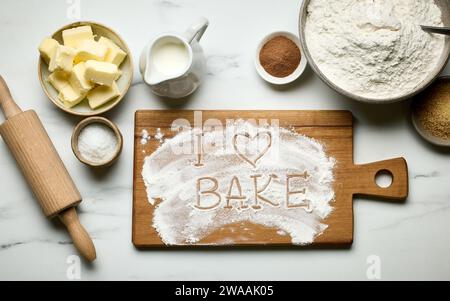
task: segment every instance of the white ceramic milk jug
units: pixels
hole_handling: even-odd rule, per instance
[[[140,70],[145,83],[148,84],[154,93],[160,96],[172,98],[181,98],[189,95],[195,91],[200,84],[206,68],[206,60],[199,42],[209,24],[208,19],[202,18],[183,34],[173,33],[167,33],[157,36],[144,50],[141,56],[140,63]]]

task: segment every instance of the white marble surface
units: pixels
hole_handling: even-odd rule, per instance
[[[381,259],[381,279],[386,280],[409,279],[450,279],[450,234],[450,168],[449,153],[429,146],[416,135],[409,122],[409,103],[378,106],[360,104],[339,96],[322,83],[309,69],[297,84],[286,89],[274,89],[260,80],[253,67],[254,50],[259,40],[267,33],[278,30],[296,32],[300,0],[227,0],[138,0],[120,1],[98,0],[81,0],[81,18],[107,24],[118,31],[128,43],[136,61],[141,50],[152,36],[166,30],[183,30],[201,14],[209,19],[211,24],[202,42],[208,57],[209,73],[202,88],[186,101],[167,103],[152,95],[136,71],[134,85],[123,103],[106,116],[117,122],[124,134],[125,145],[121,160],[107,172],[94,173],[76,160],[70,149],[70,133],[78,120],[62,112],[48,101],[39,85],[36,69],[38,57],[36,47],[42,38],[70,21],[66,13],[68,5],[65,0],[2,0],[0,4],[0,38],[1,44],[0,71],[9,84],[13,94],[20,106],[37,110],[57,148],[84,196],[84,201],[80,209],[82,221],[94,238],[99,258],[93,265],[82,264],[81,280],[241,280],[366,279],[367,257],[375,254]],[[193,109],[350,109],[357,119],[355,131],[355,162],[362,163],[403,156],[407,159],[410,167],[410,197],[404,205],[363,199],[355,199],[355,239],[353,247],[348,250],[169,251],[137,251],[131,242],[133,128],[134,112],[139,109],[160,109],[170,107]],[[48,221],[43,217],[2,140],[0,144],[0,280],[66,280],[67,256],[76,253],[66,233],[58,223]]]

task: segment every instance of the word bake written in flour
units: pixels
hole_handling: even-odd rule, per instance
[[[260,174],[250,175],[250,177],[253,181],[253,190],[254,194],[252,198],[243,194],[241,182],[237,176],[233,176],[228,187],[227,193],[224,197],[218,192],[219,188],[219,181],[214,177],[202,177],[197,179],[196,192],[197,197],[195,205],[193,207],[199,210],[214,210],[220,207],[224,198],[225,203],[224,208],[229,209],[235,208],[239,210],[251,209],[256,210],[261,210],[264,206],[281,207],[283,202],[286,209],[303,208],[306,212],[311,213],[313,209],[309,200],[303,198],[299,201],[293,202],[292,197],[296,195],[301,195],[305,196],[307,191],[305,187],[299,190],[291,190],[291,180],[300,178],[307,179],[309,175],[306,171],[302,174],[287,174],[286,179],[285,196],[283,201],[277,199],[273,199],[263,196],[264,192],[268,189],[273,180],[279,179],[278,175],[274,174],[269,175],[268,180],[264,185],[260,185],[260,180],[264,176]],[[208,202],[208,204],[204,204],[204,196],[211,196],[215,198],[214,202]],[[203,182],[208,182],[213,185],[206,189],[202,189]],[[239,204],[236,207],[235,203]]]

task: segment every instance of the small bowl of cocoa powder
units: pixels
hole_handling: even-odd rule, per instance
[[[437,78],[435,82],[423,92],[416,96],[412,104],[412,122],[417,131],[424,139],[437,146],[450,147],[450,76],[443,76],[438,78]]]
[[[307,63],[306,57],[303,55],[299,38],[293,34],[288,32],[281,31],[268,34],[260,43],[256,51],[255,66],[258,73],[263,79],[272,84],[277,85],[283,85],[291,83],[299,78],[305,70]]]

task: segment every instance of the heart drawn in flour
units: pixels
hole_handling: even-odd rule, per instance
[[[233,146],[235,151],[238,156],[244,160],[249,163],[254,167],[256,167],[257,162],[268,152],[272,145],[272,136],[271,132],[259,132],[253,136],[248,133],[242,133],[236,134],[233,138]],[[265,143],[264,147],[260,148],[258,147],[257,153],[250,156],[245,153],[241,148],[246,146],[250,143],[259,143],[262,136],[267,136],[269,139],[264,139]],[[238,144],[238,138],[244,138],[246,141],[246,143],[242,145]]]

